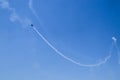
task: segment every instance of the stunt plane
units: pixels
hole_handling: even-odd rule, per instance
[[[29,25],[32,27],[35,25],[31,24]]]

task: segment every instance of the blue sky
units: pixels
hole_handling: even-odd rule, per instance
[[[114,36],[117,40],[117,46],[119,49],[120,41],[120,4],[119,6],[120,1],[116,0],[77,0],[33,0],[31,6],[33,10],[31,10],[28,4],[30,0],[0,0],[0,58],[0,80],[41,80],[39,79],[46,80],[103,80],[119,80],[120,69],[120,65],[118,64],[119,60],[120,54],[116,48],[115,44],[112,46],[112,41],[113,43],[112,37]],[[35,25],[34,26],[45,38],[56,49],[69,58],[78,62],[84,66],[78,65],[68,60],[61,56],[53,49],[48,45],[45,42],[36,32],[34,29],[29,26],[31,23]],[[93,65],[100,62],[105,62],[98,66],[98,65],[91,67],[87,67],[83,65]],[[111,55],[109,59],[105,60],[110,54],[108,53],[111,51],[110,47],[113,47]]]

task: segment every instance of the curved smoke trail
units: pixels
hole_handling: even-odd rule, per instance
[[[111,49],[110,47],[109,55],[108,56],[104,58],[105,59],[97,63],[93,64],[83,64],[76,61],[66,56],[52,45],[39,31],[33,26],[34,27],[32,27],[35,32],[40,36],[38,37],[41,37],[46,44],[51,48],[59,55],[63,58],[79,66],[88,67],[94,67],[99,66],[106,63],[111,57],[112,52],[113,48],[113,44],[115,43],[115,40],[113,40],[112,45]],[[37,19],[40,25],[41,25],[41,23],[39,17],[36,12],[34,8],[33,7],[32,0],[29,0],[29,3],[28,4],[30,9],[34,15]]]
[[[111,57],[112,52],[113,48],[113,46],[114,42],[118,52],[119,54],[120,52],[117,45],[116,44],[117,39],[114,37],[112,37],[113,40],[112,45],[110,49],[109,54],[108,56],[104,58],[104,60],[99,62],[95,64],[83,64],[76,61],[66,56],[55,48],[41,33],[33,26],[34,27],[32,27],[35,32],[40,36],[47,45],[51,48],[59,55],[63,58],[79,66],[88,67],[92,67],[99,66],[106,63]],[[9,2],[6,0],[0,0],[0,7],[7,10],[11,12],[10,17],[10,21],[15,22],[17,21],[18,22],[24,26],[27,26],[32,23],[30,19],[26,18],[24,18],[24,19],[20,17],[17,13],[14,8],[10,7]],[[39,24],[41,24],[40,21],[39,17],[32,6],[32,0],[29,0],[29,7],[39,22]],[[120,61],[119,62],[120,64]]]
[[[34,27],[32,27],[35,32],[40,36],[47,45],[51,48],[59,55],[63,58],[77,65],[85,67],[92,67],[99,66],[106,63],[111,57],[112,52],[113,48],[113,43],[112,46],[111,48],[108,56],[104,58],[104,60],[95,64],[83,64],[76,61],[66,56],[55,48],[49,41],[48,43],[48,41],[38,30]]]

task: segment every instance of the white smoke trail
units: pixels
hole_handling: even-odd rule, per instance
[[[40,26],[41,25],[42,25],[41,21],[34,8],[33,7],[33,1],[31,0],[29,0],[29,3],[28,4],[30,9],[38,21]]]
[[[24,26],[29,26],[27,25],[31,23],[31,20],[26,17],[24,18],[20,17],[17,13],[15,9],[15,8],[10,7],[10,5],[8,1],[9,0],[0,0],[0,6],[1,8],[11,12],[10,17],[9,18],[11,22],[19,22],[22,26],[26,27]]]
[[[112,37],[113,40],[115,44],[114,45],[117,51],[118,60],[118,64],[120,64],[120,50],[117,44],[117,39],[114,37]]]
[[[120,50],[118,46],[117,45],[116,43],[115,46],[117,50],[118,60],[118,64],[120,64]]]
[[[99,66],[106,63],[111,57],[112,49],[113,48],[111,48],[108,56],[104,58],[104,60],[99,62],[95,64],[83,64],[76,61],[66,56],[55,48],[49,41],[48,43],[48,40],[34,27],[33,26],[33,30],[44,40],[46,44],[50,47],[59,55],[63,58],[77,65],[85,67],[92,67]],[[9,2],[6,0],[0,0],[0,7],[9,11],[11,11],[10,17],[10,21],[15,22],[17,21],[18,22],[22,25],[25,26],[27,26],[31,24],[31,20],[27,18],[23,18],[23,19],[16,13],[15,8],[10,7]],[[38,15],[37,14],[32,6],[32,0],[29,0],[29,7],[35,16],[38,20],[41,25],[40,21],[41,22]],[[114,42],[116,41],[115,38],[111,38],[115,41]]]
[[[50,47],[59,55],[63,58],[77,65],[85,67],[92,67],[99,66],[106,63],[111,57],[112,49],[113,51],[113,43],[112,46],[111,48],[108,56],[104,58],[104,60],[99,62],[95,64],[83,64],[76,61],[66,56],[55,48],[49,41],[48,43],[48,41],[38,30],[34,27],[32,27],[35,32],[41,37],[46,44]]]
[[[104,58],[105,59],[95,64],[83,64],[76,61],[66,56],[55,48],[42,34],[34,27],[32,27],[35,32],[40,36],[38,37],[41,37],[46,44],[51,48],[59,55],[63,58],[79,66],[88,67],[94,67],[99,66],[106,63],[111,57],[112,52],[113,48],[114,41],[112,44],[112,47],[111,48],[108,56]],[[41,25],[41,23],[39,17],[36,12],[34,8],[33,9],[32,0],[29,0],[29,3],[28,4],[30,9],[34,15],[37,19],[40,25]],[[112,37],[112,39],[113,39],[113,38]]]
[[[117,40],[113,35],[112,39],[114,42],[115,44],[117,41]]]

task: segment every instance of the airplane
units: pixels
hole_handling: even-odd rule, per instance
[[[35,25],[31,24],[29,25],[32,27]]]

